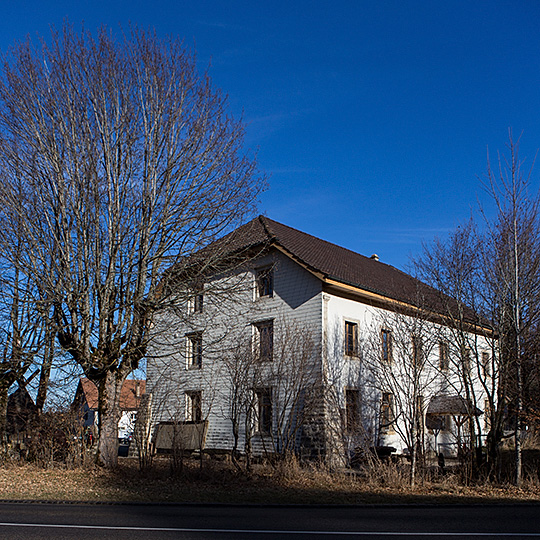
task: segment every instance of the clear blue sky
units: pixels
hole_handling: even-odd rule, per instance
[[[409,254],[419,253],[422,242],[443,234],[467,218],[483,194],[478,178],[485,172],[487,146],[492,154],[506,146],[508,128],[522,135],[521,154],[530,165],[540,144],[540,3],[535,0],[442,2],[401,0],[267,1],[179,0],[1,1],[0,49],[30,34],[48,35],[51,23],[59,28],[66,17],[76,28],[83,22],[91,31],[104,23],[114,29],[134,23],[143,27],[154,27],[160,35],[177,34],[196,50],[202,70],[209,65],[214,84],[229,94],[231,112],[244,115],[247,126],[246,146],[258,150],[260,168],[269,175],[270,188],[261,198],[260,211],[273,219],[367,255],[378,253],[382,261],[405,269]]]

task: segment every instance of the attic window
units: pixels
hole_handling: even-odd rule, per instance
[[[256,293],[258,298],[271,297],[273,296],[273,267],[267,267],[256,270]]]

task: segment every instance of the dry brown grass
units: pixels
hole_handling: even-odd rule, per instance
[[[520,490],[509,485],[493,486],[488,484],[463,487],[451,473],[440,479],[422,480],[413,490],[408,486],[406,472],[396,467],[389,467],[376,473],[362,474],[355,472],[330,472],[326,468],[317,466],[301,467],[295,462],[286,463],[275,468],[258,466],[250,477],[236,471],[228,462],[206,461],[201,472],[197,461],[186,460],[181,477],[172,477],[167,459],[157,459],[151,472],[140,473],[135,459],[122,459],[119,468],[114,471],[95,468],[66,469],[59,467],[44,469],[27,464],[7,465],[0,469],[0,499],[9,500],[124,501],[167,502],[319,504],[430,503],[471,503],[540,502],[539,478],[528,479]]]

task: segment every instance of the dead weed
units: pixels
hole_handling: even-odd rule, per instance
[[[257,464],[250,475],[241,473],[227,461],[205,460],[201,471],[199,461],[186,460],[181,476],[173,476],[168,459],[156,459],[152,470],[140,473],[136,459],[122,459],[119,468],[111,471],[94,467],[71,469],[56,467],[45,469],[30,464],[6,465],[0,469],[0,500],[31,500],[106,501],[262,503],[331,504],[390,503],[428,502],[433,503],[540,501],[537,477],[529,476],[520,490],[509,485],[495,486],[487,484],[466,487],[459,484],[459,477],[450,474],[437,478],[425,478],[413,489],[409,487],[406,471],[394,465],[367,471],[332,471],[320,464],[301,465],[294,460],[272,466]]]

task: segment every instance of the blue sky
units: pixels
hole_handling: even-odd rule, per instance
[[[486,169],[486,149],[495,158],[497,149],[504,150],[509,127],[521,140],[521,156],[530,165],[540,144],[540,3],[533,0],[444,2],[391,0],[367,1],[194,1],[168,0],[17,2],[1,0],[0,47],[3,51],[15,41],[34,34],[48,35],[50,24],[60,27],[66,17],[76,28],[83,22],[91,31],[103,24],[115,29],[133,24],[156,28],[158,35],[176,34],[197,51],[200,68],[209,67],[215,85],[228,94],[232,114],[243,116],[247,125],[246,147],[257,151],[261,170],[269,175],[269,189],[261,198],[260,211],[271,218],[366,255],[378,253],[382,261],[406,269],[409,255],[418,254],[423,242],[444,234],[468,218],[479,200],[489,206],[479,181]]]

